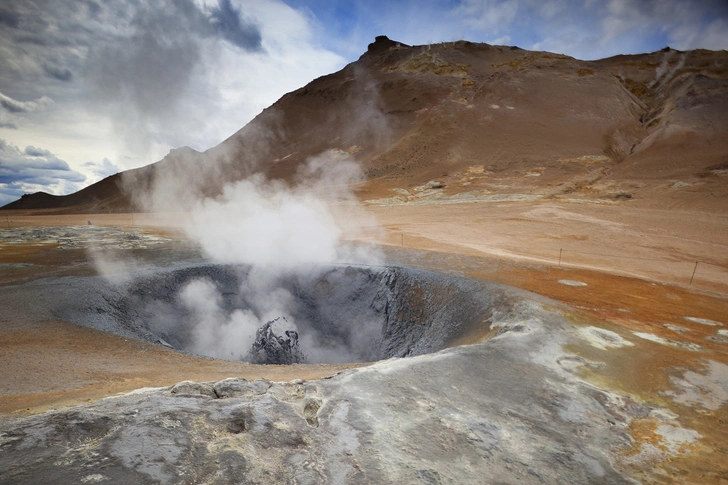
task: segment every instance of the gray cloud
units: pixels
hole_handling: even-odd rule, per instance
[[[223,40],[249,52],[261,51],[261,33],[254,24],[244,19],[241,13],[228,0],[221,0],[216,7],[203,10],[190,0],[178,0],[149,7],[142,6],[132,10],[126,26],[114,39],[91,48],[85,68],[86,85],[90,88],[91,98],[101,111],[112,112],[117,132],[121,136],[126,147],[137,153],[143,153],[159,138],[165,139],[178,146],[190,141],[176,138],[177,134],[191,132],[206,120],[194,118],[195,114],[201,114],[205,105],[207,109],[215,109],[209,103],[214,99],[218,99],[217,88],[206,75],[206,67],[218,62],[219,49],[214,48],[214,41]],[[205,99],[199,99],[200,93],[205,93]]]
[[[0,205],[4,205],[27,193],[42,191],[58,195],[69,193],[78,190],[86,180],[86,176],[76,171],[72,170],[66,162],[58,158],[49,151],[41,148],[29,146],[22,150],[0,138]]]
[[[72,72],[66,68],[61,68],[47,63],[43,63],[42,66],[44,72],[51,78],[59,80],[64,82],[68,82],[72,80],[73,76]]]
[[[27,110],[23,108],[21,104],[10,98],[4,97],[0,97],[0,105],[6,110],[11,113],[18,113],[27,112]]]
[[[27,113],[41,110],[54,102],[49,98],[47,96],[43,96],[34,100],[25,102],[16,100],[0,92],[0,107],[4,108],[7,112],[14,114]]]
[[[7,8],[0,7],[0,24],[5,25],[12,28],[17,28],[19,24],[20,15],[16,12]]]
[[[14,98],[27,97],[29,87],[55,98],[53,91],[68,93],[57,81],[69,81],[82,75],[90,60],[86,55],[90,52],[98,52],[122,46],[143,48],[149,46],[165,47],[166,52],[179,57],[184,53],[180,50],[191,46],[193,50],[185,58],[200,61],[200,42],[205,39],[228,42],[246,51],[259,51],[261,47],[261,34],[259,28],[228,0],[219,0],[211,7],[200,7],[192,0],[151,1],[137,0],[108,0],[102,3],[91,0],[26,0],[19,2],[0,0],[0,68],[0,91]]]
[[[0,136],[17,143],[49,137],[46,147],[58,152],[61,142],[68,161],[91,179],[91,167],[81,167],[83,162],[108,158],[127,169],[156,161],[171,149],[186,145],[201,151],[219,143],[284,93],[343,65],[343,59],[313,42],[309,19],[280,0],[257,2],[235,0],[0,0],[6,22],[0,25],[0,107]],[[24,103],[41,99],[55,102],[46,112]],[[79,149],[69,149],[69,137],[77,140]],[[21,134],[9,131],[18,126]]]
[[[120,172],[119,167],[111,162],[108,158],[104,158],[101,162],[87,162],[82,165],[84,167],[92,173],[96,178],[101,179]]]
[[[92,51],[88,65],[88,79],[99,102],[114,103],[120,101],[125,105],[146,114],[153,115],[168,111],[185,91],[194,74],[194,70],[201,55],[199,43],[187,33],[195,26],[193,19],[181,15],[188,11],[171,8],[167,10],[140,10],[132,23],[133,31],[130,35],[119,38],[116,42],[100,46]]]
[[[99,16],[100,11],[101,13],[102,8],[100,4],[92,0],[87,0],[83,2],[86,6],[88,10],[89,17],[92,19],[97,19]]]
[[[32,146],[27,146],[24,151],[25,154],[32,157],[53,157],[52,153],[48,150],[46,150]]]
[[[241,48],[254,51],[262,49],[261,39],[261,34],[257,27],[251,22],[245,21],[241,16],[241,12],[233,7],[230,0],[219,0],[217,7],[211,9],[211,21],[216,31],[225,39],[231,43]]]

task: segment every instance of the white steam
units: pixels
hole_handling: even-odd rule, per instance
[[[678,57],[677,62],[673,65],[670,63],[676,51],[671,50],[663,56],[660,64],[656,69],[655,79],[650,83],[649,87],[651,88],[656,85],[658,90],[663,88],[666,84],[670,82],[679,69],[683,67],[686,61],[688,53],[683,53]]]
[[[185,227],[186,236],[198,243],[206,256],[218,263],[248,264],[254,267],[240,289],[240,299],[248,306],[225,313],[218,290],[210,281],[193,281],[184,288],[179,297],[196,319],[193,348],[196,353],[223,358],[245,358],[253,343],[257,329],[278,317],[284,317],[290,327],[301,335],[301,349],[307,357],[318,362],[346,361],[350,352],[330,343],[322,343],[321,336],[309,329],[300,329],[292,315],[293,296],[279,285],[281,276],[310,278],[320,267],[337,263],[380,263],[379,255],[344,242],[344,231],[338,222],[345,218],[366,216],[356,202],[349,186],[362,178],[360,167],[343,152],[329,151],[310,160],[299,170],[297,184],[290,186],[284,182],[267,180],[260,174],[226,186],[221,196],[201,200],[193,208],[190,224]]]
[[[183,310],[185,321],[176,321],[170,303],[154,302],[144,310],[155,330],[167,334],[177,325],[184,329],[187,342],[185,348],[196,353],[219,358],[247,360],[258,330],[262,325],[283,316],[290,330],[298,331],[301,351],[310,362],[344,362],[352,359],[352,353],[364,356],[371,351],[372,331],[367,324],[354,318],[341,322],[349,339],[346,343],[321,334],[313,321],[295,321],[297,300],[284,286],[284,281],[302,281],[314,286],[320,275],[333,264],[382,264],[379,252],[363,245],[350,242],[360,235],[358,227],[372,228],[376,224],[358,203],[351,187],[364,178],[359,165],[343,150],[329,150],[303,164],[296,173],[294,183],[267,179],[261,172],[224,186],[218,196],[203,198],[197,190],[188,192],[192,199],[183,200],[185,187],[203,184],[188,170],[166,170],[144,197],[152,208],[177,205],[182,208],[191,208],[189,222],[184,228],[185,235],[197,244],[208,259],[216,263],[245,265],[249,267],[240,287],[226,293],[212,280],[201,278],[187,282],[176,295],[175,305]],[[204,177],[215,172],[215,168],[205,167]]]
[[[185,229],[188,236],[199,243],[206,254],[217,262],[263,265],[288,265],[306,262],[330,262],[335,260],[342,232],[325,203],[307,193],[290,190],[265,181],[259,175],[227,187],[221,198],[214,200],[208,199],[200,202],[192,214],[192,222]]]
[[[186,349],[195,353],[223,359],[248,360],[257,330],[267,323],[277,319],[276,326],[278,335],[283,335],[283,330],[294,330],[300,334],[299,343],[307,362],[326,363],[338,363],[364,359],[371,354],[371,344],[377,339],[378,324],[368,320],[365,314],[358,318],[339,322],[342,327],[348,327],[345,332],[350,338],[347,344],[324,335],[310,321],[297,321],[293,315],[296,301],[289,291],[279,286],[281,280],[270,273],[256,269],[251,272],[239,288],[239,294],[235,296],[236,308],[230,309],[230,302],[226,302],[220,288],[212,281],[206,278],[195,279],[184,285],[177,295],[178,302],[188,313],[189,323],[191,327],[190,342]],[[173,325],[180,324],[162,317],[169,309],[157,303],[153,311],[158,313],[155,323],[156,330],[169,331]]]
[[[200,245],[205,254],[216,262],[249,264],[258,267],[289,268],[300,264],[371,263],[378,259],[375,254],[360,254],[352,247],[343,243],[344,232],[339,223],[345,217],[367,217],[357,205],[348,185],[361,179],[360,166],[339,152],[330,151],[309,161],[299,172],[299,183],[292,187],[280,181],[268,181],[260,174],[226,186],[220,198],[204,199],[194,206],[191,216],[191,223],[185,227],[186,234]]]
[[[260,325],[260,321],[250,309],[238,309],[227,315],[221,307],[221,296],[214,283],[208,280],[199,279],[190,282],[179,292],[179,298],[184,306],[190,311],[196,323],[193,329],[194,346],[192,350],[197,353],[223,359],[237,359],[244,360],[247,352],[252,346],[256,331]]]

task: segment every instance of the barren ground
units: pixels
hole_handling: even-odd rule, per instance
[[[651,402],[666,403],[665,392],[683,372],[703,372],[707,361],[728,363],[728,338],[719,331],[728,328],[728,220],[719,214],[639,208],[629,204],[609,205],[544,202],[481,202],[457,204],[369,206],[383,230],[366,227],[358,239],[383,243],[390,263],[482,278],[530,290],[575,307],[574,321],[625,332],[635,345],[628,351],[601,353],[588,346],[572,350],[586,359],[606,362],[607,370],[584,375],[596,384]],[[0,314],[0,394],[0,412],[13,415],[34,413],[95,400],[142,387],[162,387],[184,380],[210,381],[232,376],[286,381],[297,378],[314,379],[335,374],[347,365],[260,366],[192,357],[154,345],[126,339],[54,320],[25,326],[9,316]],[[6,237],[14,230],[59,226],[114,226],[119,230],[147,234],[156,246],[126,248],[136,259],[152,255],[158,262],[177,254],[194,255],[194,250],[175,233],[184,214],[166,215],[161,219],[139,214],[41,216],[11,211],[6,221],[5,238],[0,245],[0,284],[12,285],[47,275],[88,274],[95,271],[83,246],[61,248],[58,240],[26,242]],[[682,424],[702,434],[701,450],[675,460],[674,469],[697,484],[711,470],[711,483],[723,483],[728,471],[719,472],[725,461],[728,417],[724,405],[709,411],[694,405],[694,410],[681,414]],[[653,423],[637,421],[632,434],[640,444],[657,440]],[[719,322],[725,326],[710,326],[688,318]],[[474,334],[462,343],[473,343],[486,336]],[[572,286],[563,282],[581,282],[586,286]],[[637,338],[635,332],[654,339]]]
[[[486,202],[443,205],[405,206],[369,206],[384,230],[365,229],[362,239],[386,244],[392,262],[482,278],[530,290],[581,309],[586,315],[633,330],[646,330],[669,338],[676,335],[664,323],[689,328],[691,332],[681,337],[710,349],[719,360],[728,362],[728,341],[706,340],[716,329],[685,320],[687,316],[725,322],[728,311],[728,244],[723,236],[728,233],[728,218],[702,213],[633,208],[629,205],[613,206],[527,202]],[[264,367],[189,357],[154,345],[132,341],[58,321],[45,322],[41,327],[21,327],[3,317],[0,331],[3,335],[1,388],[4,394],[0,412],[34,412],[148,386],[165,386],[184,379],[211,380],[231,375],[273,379],[316,378],[337,372],[342,366]],[[30,245],[2,242],[0,261],[4,265],[0,282],[6,284],[52,274],[76,274],[94,272],[83,249],[60,251],[56,241]],[[87,224],[141,228],[165,236],[161,246],[170,245],[183,213],[156,218],[146,214],[119,214],[35,216],[30,213],[10,212],[5,225],[13,228]],[[589,286],[576,287],[560,284],[559,280],[582,281]],[[38,265],[32,268],[15,268],[12,263]]]

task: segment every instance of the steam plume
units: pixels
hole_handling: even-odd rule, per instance
[[[160,169],[144,197],[140,198],[150,208],[177,206],[190,208],[189,222],[183,227],[186,236],[199,245],[204,256],[214,263],[244,265],[245,276],[235,295],[225,294],[212,280],[201,278],[187,282],[176,295],[176,306],[185,309],[188,321],[176,322],[166,316],[172,314],[168,303],[156,302],[144,311],[156,329],[163,333],[174,325],[184,325],[192,342],[187,348],[197,353],[219,358],[247,360],[258,329],[281,316],[279,324],[299,334],[302,354],[317,362],[343,362],[351,359],[352,349],[364,356],[371,338],[366,322],[353,319],[343,322],[352,341],[347,348],[319,334],[310,322],[295,320],[296,301],[283,282],[295,279],[314,285],[319,275],[332,265],[341,263],[380,264],[382,259],[377,251],[346,241],[358,235],[351,223],[352,219],[360,220],[364,226],[371,227],[375,223],[358,203],[351,189],[352,184],[361,181],[363,176],[360,166],[344,151],[330,150],[310,159],[299,168],[292,183],[268,179],[261,173],[255,173],[241,180],[225,184],[223,174],[229,169],[228,162],[234,156],[217,153],[222,162],[216,167],[206,167],[199,179],[190,181],[190,171],[173,165]],[[218,196],[204,196],[204,186],[222,184],[222,189]],[[191,185],[193,197],[182,200]]]

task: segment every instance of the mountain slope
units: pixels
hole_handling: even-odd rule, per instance
[[[202,153],[186,148],[173,151],[160,162],[96,184],[70,196],[53,198],[34,194],[4,207],[9,210],[28,207],[77,211],[127,211],[131,202],[137,210],[164,210],[184,208],[185,202],[219,194],[225,184],[261,171],[270,177],[295,182],[297,169],[309,158],[331,149],[353,156],[362,166],[367,181],[356,187],[360,198],[386,203],[407,203],[419,199],[423,185],[441,187],[440,196],[449,197],[465,193],[467,197],[522,196],[576,200],[612,200],[639,199],[642,203],[711,209],[716,200],[728,200],[726,178],[728,164],[728,53],[699,50],[687,52],[665,50],[650,54],[617,57],[589,62],[551,53],[526,51],[518,48],[460,42],[411,47],[379,36],[359,60],[288,94],[218,146]],[[150,204],[150,191],[169,195],[172,205]]]

